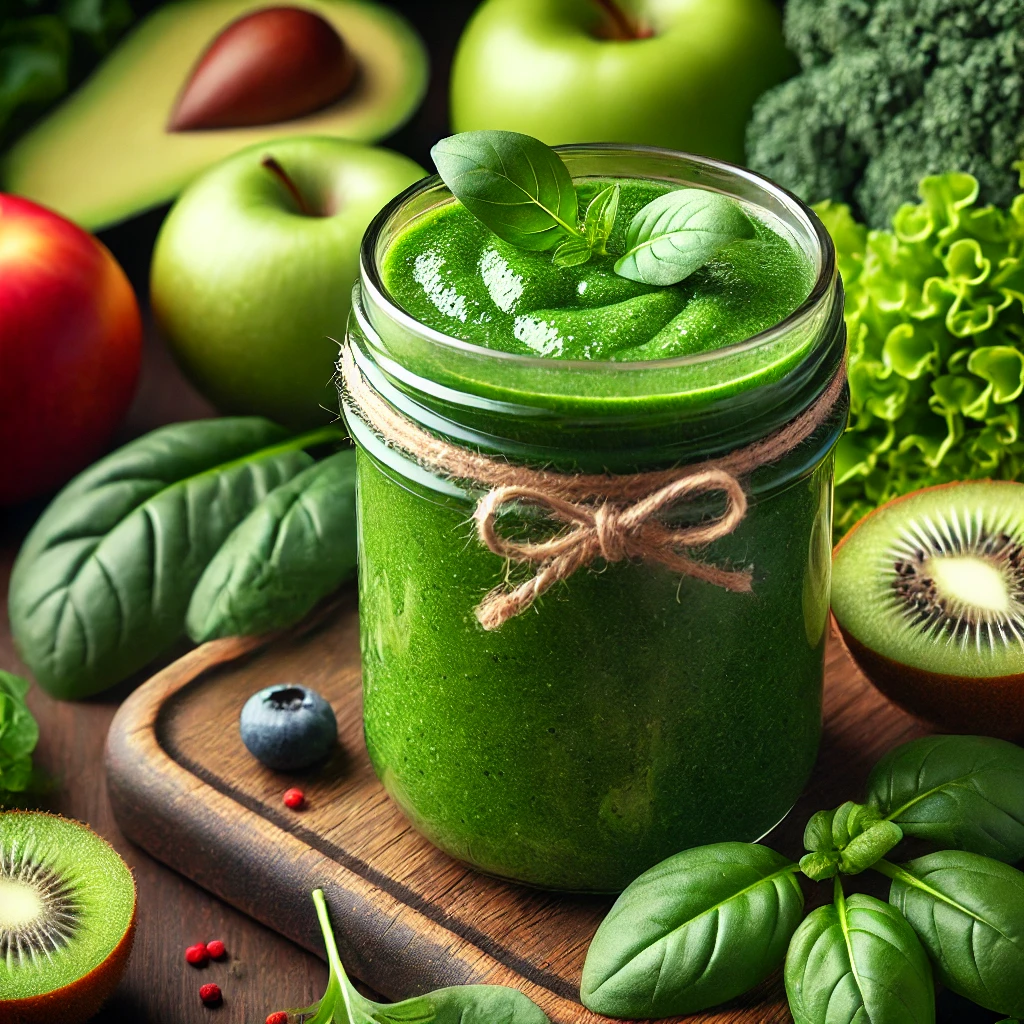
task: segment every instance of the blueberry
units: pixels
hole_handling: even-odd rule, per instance
[[[252,755],[269,767],[287,771],[308,768],[327,758],[337,741],[337,722],[331,706],[317,692],[305,687],[286,683],[266,688],[252,695],[243,707],[240,718],[240,731],[243,742]]]

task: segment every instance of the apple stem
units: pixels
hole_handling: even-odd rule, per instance
[[[612,38],[623,41],[637,40],[650,37],[652,33],[635,22],[619,5],[615,0],[594,0],[609,18]]]
[[[314,216],[313,212],[308,206],[296,185],[276,159],[271,156],[265,156],[262,161],[262,166],[275,176],[284,186],[298,206],[300,213],[306,216]]]

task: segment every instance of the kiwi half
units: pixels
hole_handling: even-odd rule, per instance
[[[4,1024],[81,1024],[93,1016],[118,984],[130,954],[135,929],[136,889],[131,870],[109,844],[84,825],[53,815],[34,812],[0,812],[0,1021]]]
[[[851,654],[866,675],[885,695],[916,715],[953,732],[979,732],[1011,739],[1024,737],[1024,483],[977,481],[929,487],[888,503],[862,519],[834,550],[831,610]]]

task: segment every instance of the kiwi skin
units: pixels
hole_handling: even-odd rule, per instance
[[[131,921],[122,938],[109,957],[92,971],[68,985],[37,996],[7,1001],[0,998],[0,1023],[5,1024],[86,1024],[112,995],[124,974],[133,946],[137,920],[137,887],[132,890],[134,899]],[[35,811],[23,812],[13,811],[5,813],[57,818],[61,816]],[[83,824],[76,822],[82,828],[93,831]],[[102,837],[96,836],[100,841],[106,843]]]
[[[909,713],[945,731],[978,735],[987,735],[1012,741],[1024,740],[1024,675],[977,678],[931,673],[896,662],[871,650],[842,628],[833,615],[832,620],[854,662],[871,683],[887,698]]]
[[[909,713],[945,731],[959,733],[987,735],[1012,741],[1024,741],[1024,673],[995,677],[976,677],[935,673],[906,665],[871,650],[849,633],[833,614],[832,621],[852,659],[868,680],[887,698]],[[917,491],[892,500],[861,519],[834,547],[833,557],[864,523],[868,522],[881,508],[889,508],[921,493]],[[948,483],[922,489],[930,492],[956,487],[958,483]],[[987,481],[998,487],[1000,482]]]

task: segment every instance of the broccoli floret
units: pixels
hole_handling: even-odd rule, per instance
[[[787,43],[797,56],[803,72],[765,94],[757,104],[747,135],[749,164],[812,203],[828,198],[849,204],[870,226],[884,227],[901,204],[915,200],[918,180],[929,174],[968,171],[980,181],[982,201],[1007,206],[1017,191],[1017,175],[1012,165],[1024,155],[1024,0],[789,0],[785,24]]]

